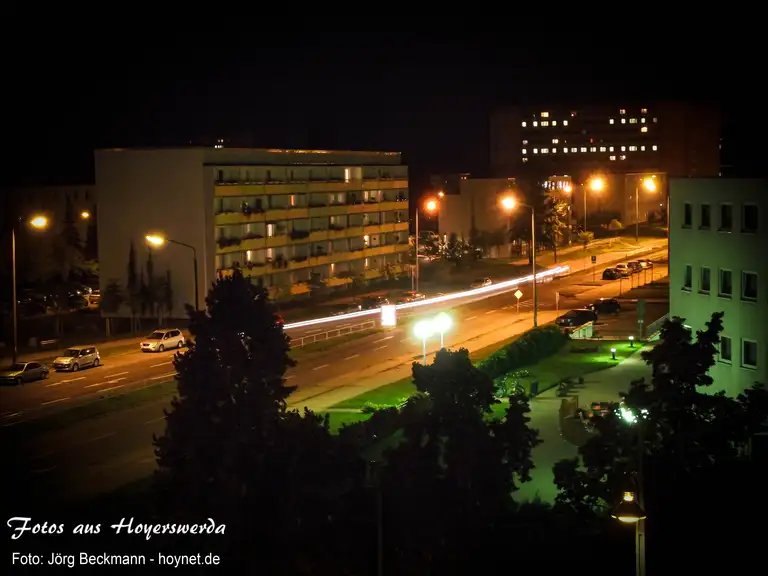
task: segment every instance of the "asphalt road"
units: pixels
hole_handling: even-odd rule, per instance
[[[26,436],[23,420],[38,409],[96,397],[110,393],[107,389],[122,386],[121,390],[155,381],[167,380],[173,373],[171,353],[157,354],[130,353],[123,356],[107,357],[103,367],[59,376],[18,389],[6,389],[2,391],[4,461],[14,463],[14,481],[25,488],[24,493],[32,495],[36,503],[84,498],[110,490],[145,476],[155,468],[151,437],[164,431],[163,409],[167,406],[167,399],[144,404],[134,408],[112,412],[51,432]],[[419,318],[435,312],[426,308],[411,310],[408,317],[401,316],[398,327],[341,343],[331,349],[303,355],[298,366],[287,373],[288,383],[300,386],[295,396],[302,402],[326,389],[321,384],[368,369],[374,364],[402,358],[405,365],[421,356],[421,344],[411,336],[410,325]],[[446,347],[457,347],[480,336],[494,333],[519,320],[516,298],[512,292],[507,292],[480,300],[450,303],[455,328],[445,336]],[[586,273],[540,284],[539,301],[542,310],[555,310],[556,292],[566,292],[574,297],[560,299],[559,308],[563,310],[584,305],[598,287],[591,282],[591,273]],[[524,294],[520,301],[520,314],[531,309],[530,285],[521,288]],[[6,397],[13,397],[21,414],[10,419],[6,413],[11,410]],[[618,293],[618,283],[600,283],[603,291]],[[427,348],[430,355],[439,348],[439,339],[435,338]]]

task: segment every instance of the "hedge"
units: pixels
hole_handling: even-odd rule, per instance
[[[556,325],[546,325],[526,332],[518,339],[493,353],[478,364],[478,368],[490,377],[495,379],[508,373],[533,364],[558,352],[570,338]]]

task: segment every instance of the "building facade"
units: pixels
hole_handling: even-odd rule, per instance
[[[113,280],[126,285],[128,251],[133,244],[141,268],[148,256],[145,235],[154,233],[194,247],[199,262],[198,279],[201,302],[216,276],[230,274],[237,266],[255,283],[265,284],[276,299],[309,292],[312,288],[344,286],[357,280],[366,281],[407,273],[408,241],[408,172],[397,152],[343,152],[316,150],[273,150],[212,147],[208,148],[105,150],[95,152],[96,184],[99,191],[99,241],[102,291]],[[173,292],[180,302],[193,302],[194,279],[191,251],[172,243],[152,251],[152,265],[156,275],[172,272]]]
[[[494,232],[506,228],[509,216],[500,209],[499,198],[514,188],[514,181],[509,179],[464,178],[458,181],[458,190],[447,194],[441,199],[438,220],[438,231],[441,237],[456,234],[458,238],[470,241],[472,229],[483,232]]]
[[[713,312],[724,312],[724,328],[717,363],[709,372],[715,381],[713,389],[735,396],[756,382],[768,383],[768,260],[760,248],[768,245],[768,180],[712,179],[672,179],[670,185],[670,315],[684,318],[693,331],[703,329]]]

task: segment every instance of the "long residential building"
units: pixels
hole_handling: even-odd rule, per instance
[[[147,234],[160,234],[172,241],[160,249],[152,248],[153,275],[164,278],[169,271],[179,314],[182,303],[194,301],[193,246],[199,262],[200,305],[208,288],[218,275],[228,275],[238,266],[252,281],[268,287],[273,297],[280,298],[307,293],[315,288],[337,288],[356,281],[371,281],[408,272],[408,171],[397,152],[207,148],[169,149],[112,149],[95,151],[95,182],[99,193],[99,242],[102,292],[110,282],[127,283],[129,245],[135,247],[139,268],[146,272]],[[129,314],[126,305],[114,315]]]
[[[763,251],[768,244],[768,180],[713,179],[672,179],[670,185],[670,315],[683,318],[693,331],[704,329],[713,312],[724,312],[724,329],[716,364],[709,372],[714,380],[713,391],[724,391],[730,395],[737,395],[757,382],[768,383],[768,259]]]

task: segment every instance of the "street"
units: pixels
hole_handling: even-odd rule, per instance
[[[124,389],[172,378],[171,353],[145,354],[138,352],[105,358],[104,366],[72,374],[56,375],[45,381],[2,391],[5,461],[14,463],[14,479],[40,502],[50,497],[53,501],[85,498],[111,490],[149,474],[155,466],[151,441],[154,434],[162,434],[164,427],[163,409],[167,407],[167,398],[128,409],[106,413],[102,417],[86,419],[63,429],[27,436],[24,432],[24,417],[48,406],[65,405],[71,401],[101,395],[109,388],[122,385]],[[298,389],[291,398],[293,408],[307,407],[320,411],[364,391],[409,375],[412,361],[421,359],[421,343],[411,335],[409,323],[438,309],[448,309],[454,321],[454,328],[445,335],[445,345],[450,348],[466,347],[472,352],[531,328],[531,304],[530,285],[523,285],[518,314],[516,298],[511,291],[478,300],[452,302],[410,310],[399,318],[399,326],[338,344],[329,350],[306,354],[287,375],[288,384],[297,384]],[[602,282],[592,283],[590,272],[539,284],[540,323],[549,322],[565,310],[583,305],[595,298],[594,291],[618,293],[619,283]],[[430,356],[440,348],[439,336],[428,342],[427,351]],[[557,292],[568,292],[569,298],[559,298],[559,313],[555,309]],[[9,396],[19,414],[9,418]],[[666,267],[658,265],[656,276],[666,275]],[[297,329],[298,334],[306,334],[307,329]]]

